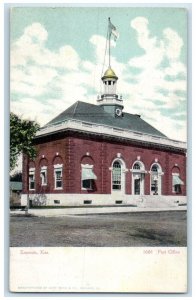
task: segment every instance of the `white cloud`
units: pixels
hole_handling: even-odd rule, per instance
[[[47,32],[41,24],[37,23],[33,23],[33,24],[29,26],[24,30],[24,34],[12,45],[11,54],[11,66],[26,66],[27,62],[32,62],[40,66],[52,67],[57,68],[65,68],[69,70],[77,70],[80,60],[78,55],[74,49],[70,45],[66,45],[62,47],[56,52],[49,50],[45,45],[48,36]]]
[[[176,31],[170,28],[165,28],[163,31],[162,39],[152,35],[148,27],[148,20],[143,17],[138,17],[130,22],[131,27],[135,29],[138,45],[144,50],[144,54],[134,57],[129,60],[129,66],[132,68],[139,68],[140,70],[137,75],[133,73],[133,78],[135,78],[135,83],[130,82],[129,86],[130,96],[127,98],[133,111],[139,111],[146,120],[153,122],[152,125],[158,128],[170,137],[176,139],[177,137],[181,140],[186,140],[186,126],[185,121],[180,121],[180,126],[176,128],[177,121],[171,117],[182,103],[186,101],[185,97],[187,88],[186,79],[186,67],[180,60],[181,50],[183,45],[183,41]],[[168,117],[163,116],[162,109],[168,109]],[[176,91],[184,94],[184,96],[177,96]],[[157,101],[161,101],[162,105],[157,106]],[[174,111],[169,114],[169,109]],[[130,72],[134,72],[134,70],[130,69]]]
[[[168,28],[164,30],[163,33],[165,41],[164,46],[165,44],[165,49],[166,55],[169,59],[174,60],[179,58],[181,51],[181,49],[183,45],[183,41],[175,31],[170,28]]]
[[[75,49],[69,45],[64,45],[55,51],[48,49],[46,45],[48,33],[44,27],[38,22],[26,27],[22,36],[12,44],[11,51],[11,92],[13,96],[11,103],[11,109],[20,115],[23,111],[23,115],[32,119],[37,119],[42,126],[58,114],[67,108],[74,102],[78,100],[82,100],[87,102],[96,103],[96,94],[100,94],[100,80],[102,69],[105,70],[108,65],[108,53],[105,57],[105,65],[103,68],[103,60],[105,52],[106,40],[103,36],[92,35],[89,41],[95,54],[93,62],[88,60],[82,61]],[[170,28],[164,28],[162,39],[153,36],[148,27],[148,20],[143,17],[138,17],[131,21],[131,26],[135,29],[138,45],[144,50],[144,54],[129,59],[128,64],[124,64],[118,61],[115,57],[111,57],[112,64],[116,73],[119,78],[118,87],[119,94],[126,94],[126,98],[124,99],[125,111],[141,114],[147,121],[172,138],[186,139],[186,127],[183,121],[178,121],[169,114],[170,109],[179,114],[178,108],[185,99],[184,96],[177,96],[176,91],[186,94],[186,67],[180,60],[180,56],[183,42],[179,34]],[[167,118],[160,109],[169,109]],[[20,102],[13,98],[15,94],[20,98]],[[138,73],[134,73],[134,68],[140,69]],[[116,46],[112,40],[112,47]]]
[[[24,31],[24,35],[20,38],[28,41],[30,41],[34,40],[39,42],[43,42],[47,40],[48,34],[46,30],[44,28],[40,23],[34,23],[30,26],[26,27]]]
[[[154,37],[150,37],[150,32],[148,28],[148,23],[149,23],[147,19],[143,17],[137,17],[131,21],[131,27],[135,29],[137,33],[138,37],[138,43],[140,47],[147,51],[149,51],[153,48],[155,47],[156,42],[156,38]]]

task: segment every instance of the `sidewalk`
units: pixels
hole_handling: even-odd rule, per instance
[[[149,212],[168,211],[187,210],[187,206],[164,207],[160,208],[142,207],[116,207],[114,206],[110,207],[77,207],[57,209],[53,208],[54,209],[46,209],[48,208],[42,209],[29,209],[27,213],[34,216],[41,216],[50,217],[59,216],[74,215],[78,215],[99,214],[105,214],[120,213],[141,212]],[[23,215],[27,214],[25,211],[18,210],[16,211],[10,211],[10,215]]]

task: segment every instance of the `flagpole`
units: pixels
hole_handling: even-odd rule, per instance
[[[109,69],[110,67],[110,42],[111,34],[110,21],[110,16],[108,19],[108,30],[109,38],[108,36],[109,40]]]

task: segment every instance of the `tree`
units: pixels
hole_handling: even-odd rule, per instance
[[[36,151],[34,146],[33,145],[33,140],[37,131],[40,127],[39,124],[34,121],[27,120],[23,120],[13,113],[10,113],[10,170],[12,170],[15,168],[17,160],[19,154],[23,153],[27,155],[30,159],[34,159],[36,156]]]
[[[10,175],[10,181],[21,182],[22,182],[22,172],[20,171],[16,171],[14,174]]]

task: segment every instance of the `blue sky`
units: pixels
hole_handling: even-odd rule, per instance
[[[107,58],[103,67],[108,16],[119,32],[119,38],[116,43],[112,41],[111,60],[111,65],[119,78],[117,92],[123,96],[124,102],[124,111],[140,114],[148,122],[173,139],[186,140],[186,107],[187,103],[186,78],[187,35],[186,10],[175,8],[70,8],[34,8],[24,7],[22,8],[14,8],[11,13],[11,74],[10,78],[11,84],[11,110],[23,117],[37,120],[42,126],[44,124],[78,100],[96,104],[97,95],[102,92],[101,77],[102,71],[107,68]]]

